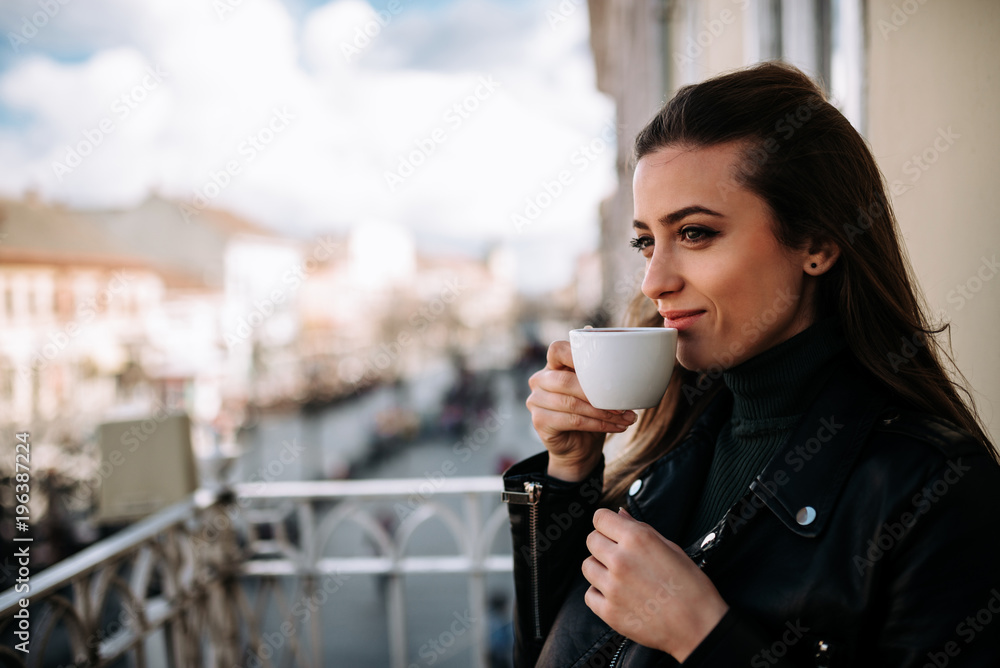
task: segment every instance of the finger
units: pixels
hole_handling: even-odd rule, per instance
[[[575,369],[573,364],[570,343],[564,340],[552,342],[547,350],[546,367],[552,369]]]
[[[586,580],[593,586],[600,590],[606,587],[610,579],[610,571],[598,560],[592,556],[585,559],[581,566],[581,571]]]
[[[604,619],[608,603],[602,592],[591,585],[585,593],[584,600],[588,607],[599,617]]]
[[[571,395],[581,399],[586,399],[577,375],[572,369],[552,369],[547,367],[533,374],[529,381],[529,385],[534,389],[542,389],[549,392]]]
[[[541,434],[553,436],[566,432],[584,432],[617,433],[625,431],[629,425],[619,422],[613,422],[591,418],[578,414],[546,409],[535,406],[531,411],[533,427]]]
[[[526,403],[530,410],[534,405],[539,408],[557,412],[576,414],[594,419],[628,426],[635,423],[637,417],[633,412],[624,413],[594,408],[589,402],[574,395],[550,391],[540,387],[533,391]]]
[[[600,508],[594,513],[593,522],[595,529],[615,543],[621,543],[626,537],[630,531],[633,531],[642,524],[631,518],[626,517],[606,508]]]
[[[592,556],[598,560],[605,567],[609,566],[612,559],[612,555],[617,544],[605,535],[595,530],[589,534],[586,540],[586,545]]]
[[[571,371],[559,371],[546,369],[535,374],[529,384],[536,396],[533,400],[546,408],[578,413],[599,419],[614,421],[621,421],[631,424],[637,420],[637,414],[630,410],[623,411],[598,409],[592,406],[586,398],[576,374]]]

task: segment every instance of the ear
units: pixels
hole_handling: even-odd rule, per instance
[[[839,257],[840,253],[840,248],[834,241],[826,239],[815,242],[810,246],[809,251],[805,258],[804,271],[813,276],[818,276],[829,270],[835,263]]]

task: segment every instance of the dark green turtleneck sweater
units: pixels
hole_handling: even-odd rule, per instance
[[[711,529],[738,500],[788,438],[792,429],[814,399],[831,366],[833,357],[847,346],[836,319],[826,318],[815,323],[798,334],[722,373],[723,379],[734,398],[731,419],[723,424],[717,438],[713,459],[703,493],[688,530],[688,544]]]

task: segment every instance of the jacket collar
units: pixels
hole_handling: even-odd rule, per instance
[[[792,433],[789,439],[751,484],[751,493],[767,506],[789,529],[802,536],[811,537],[819,535],[828,522],[847,478],[856,461],[874,421],[889,399],[887,393],[876,386],[849,351],[843,351],[835,363],[826,383]]]

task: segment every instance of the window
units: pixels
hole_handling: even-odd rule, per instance
[[[771,59],[780,59],[796,66],[823,83],[833,102],[862,135],[866,130],[865,102],[863,10],[863,0],[745,0],[747,4],[744,25],[744,64]]]

